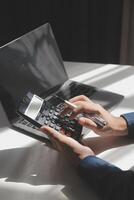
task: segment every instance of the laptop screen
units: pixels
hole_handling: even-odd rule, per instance
[[[43,93],[44,97],[48,95],[48,92],[52,89],[56,87],[60,87],[68,78],[64,68],[62,59],[51,28],[48,23],[32,31],[13,41],[2,47],[1,46],[0,53],[0,98],[2,95],[4,90],[4,99],[6,95],[7,102],[9,101],[13,103],[16,108],[19,104],[20,100],[26,93],[30,91],[40,96]]]

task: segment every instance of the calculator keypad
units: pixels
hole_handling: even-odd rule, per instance
[[[57,98],[53,96],[49,97],[51,98],[44,99],[40,110],[37,115],[34,119],[25,114],[25,112],[33,97],[33,93],[29,93],[25,96],[28,97],[27,101],[23,101],[25,100],[25,98],[23,99],[17,112],[21,117],[20,119],[20,123],[27,126],[35,129],[39,129],[41,126],[46,125],[53,128],[59,132],[65,131],[64,132],[65,134],[79,141],[80,137],[81,137],[82,127],[75,119],[73,120],[70,119],[70,115],[71,113],[64,116],[61,115],[61,113],[64,109],[64,103]]]
[[[36,119],[37,122],[42,125],[46,125],[53,128],[58,131],[61,131],[63,129],[66,135],[67,135],[74,138],[74,139],[78,139],[78,135],[77,130],[80,125],[79,125],[75,119],[70,121],[69,114],[62,116],[60,115],[64,108],[64,103],[61,103],[55,107],[48,102],[45,102],[44,100],[44,104]]]

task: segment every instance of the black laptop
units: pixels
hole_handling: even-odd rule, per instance
[[[15,112],[19,109],[21,103],[24,99],[30,95],[32,96],[36,95],[47,102],[54,106],[58,106],[58,101],[55,101],[55,95],[59,96],[67,100],[75,96],[80,95],[85,95],[89,97],[98,103],[102,104],[107,110],[118,104],[122,100],[123,96],[119,94],[116,94],[108,91],[100,90],[97,88],[92,86],[69,80],[69,79],[65,70],[62,58],[59,50],[53,33],[49,22],[15,40],[11,42],[0,48],[0,99],[12,127],[30,136],[41,140],[47,138],[45,134],[41,133],[36,127],[31,124],[25,119],[19,115]]]

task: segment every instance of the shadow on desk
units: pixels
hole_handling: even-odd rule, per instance
[[[19,195],[24,197],[19,199],[31,199],[31,195],[35,199],[42,200],[46,199],[47,200],[57,200],[61,199],[78,200],[86,200],[90,198],[93,200],[97,199],[86,183],[79,177],[74,168],[65,160],[63,156],[56,151],[49,148],[45,146],[38,141],[36,144],[26,148],[21,148],[2,150],[0,152],[0,176],[1,180],[5,180],[0,185],[0,199],[13,200],[18,199],[14,196]],[[58,193],[61,193],[62,198],[59,197]],[[46,186],[48,189],[46,192]]]
[[[101,153],[109,149],[123,146],[127,145],[132,144],[134,143],[134,139],[131,139],[126,136],[116,136],[113,135],[109,136],[105,136],[97,137],[85,138],[87,139],[83,140],[83,144],[85,144],[85,145],[90,147],[94,152],[96,155]],[[124,152],[122,152],[123,154],[124,156]]]
[[[34,199],[42,200],[44,199],[57,200],[61,199],[78,200],[85,200],[89,199],[96,200],[97,198],[90,188],[77,174],[75,170],[65,159],[61,154],[54,150],[49,148],[40,142],[36,142],[35,144],[28,147],[23,148],[9,149],[0,151],[0,163],[1,167],[0,172],[0,178],[4,180],[5,188],[1,182],[0,187],[1,192],[0,195],[0,199],[7,199],[14,200],[16,195],[21,195],[25,198],[20,199],[31,199],[31,194]],[[88,142],[92,148],[96,153],[100,153],[105,150],[111,148],[128,144],[132,143],[133,141],[128,139],[125,137],[119,137],[118,139],[110,136],[111,137],[100,137],[92,138],[88,139]],[[61,193],[62,198],[59,198],[58,193]],[[56,195],[56,190],[58,191]]]

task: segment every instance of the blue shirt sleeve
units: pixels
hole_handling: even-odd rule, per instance
[[[129,112],[131,113],[127,113],[120,116],[123,117],[126,121],[128,129],[128,135],[129,137],[134,139],[134,112]]]
[[[107,200],[120,200],[118,199],[125,200],[133,200],[134,198],[134,172],[130,170],[128,170],[124,171],[117,167],[95,156],[89,156],[80,161],[78,168],[79,173],[88,183],[90,187],[91,188],[97,193],[100,199]],[[129,137],[134,139],[134,112],[130,112],[132,113],[128,113],[121,115],[126,121],[128,129],[128,135]]]
[[[122,199],[120,200],[125,200],[129,199],[130,200],[134,198],[134,174],[131,170],[124,171],[117,167],[95,156],[89,156],[80,161],[80,163],[78,169],[81,176],[87,181],[89,185],[95,192],[99,197],[99,199],[108,200],[117,200]]]

